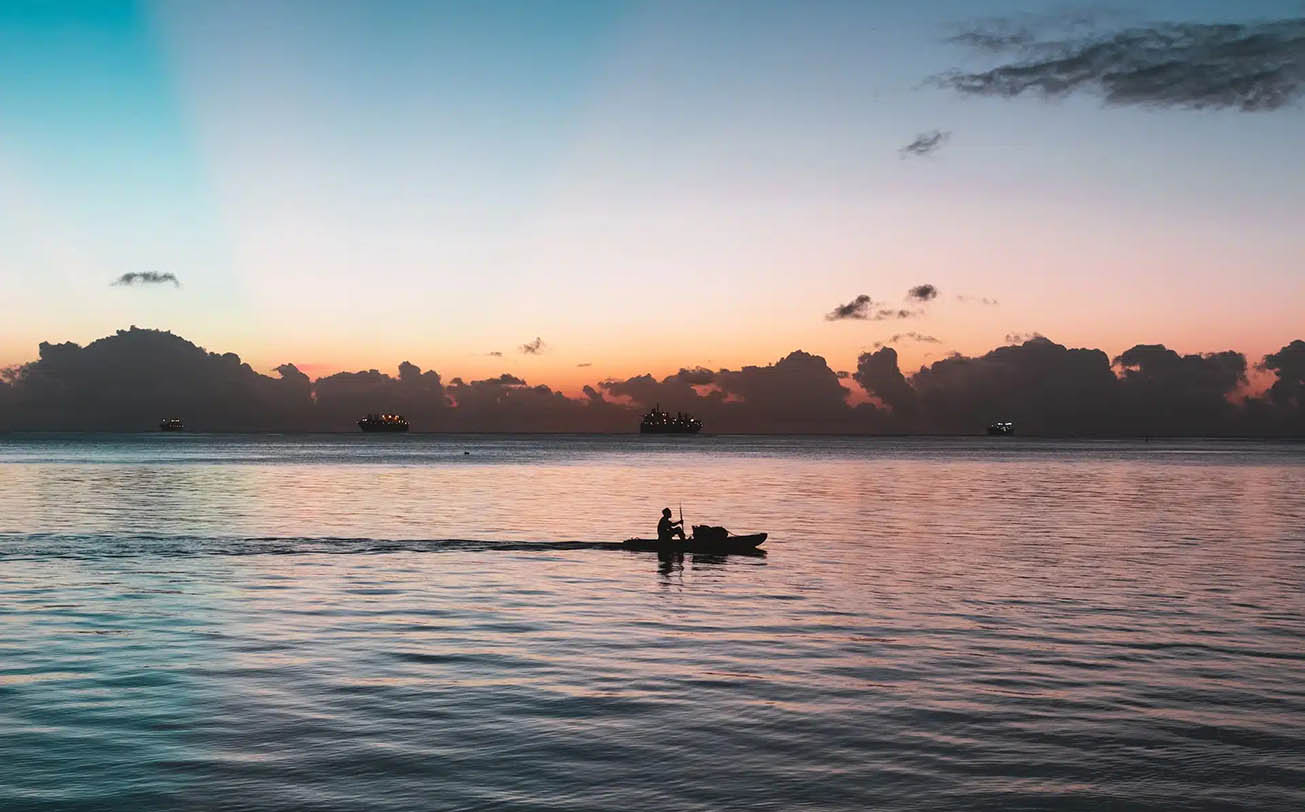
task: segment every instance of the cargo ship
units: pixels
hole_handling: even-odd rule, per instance
[[[674,415],[660,410],[660,403],[655,408],[643,416],[640,426],[640,433],[667,434],[696,434],[702,430],[702,422],[686,413],[678,412]]]
[[[159,425],[159,430],[165,432],[176,432],[184,430],[184,424],[181,418],[172,417],[163,419]]]
[[[410,429],[408,422],[402,415],[394,414],[369,414],[358,421],[359,428],[365,432],[406,432]]]
[[[991,423],[987,428],[987,434],[997,436],[1014,435],[1014,423],[1009,421],[1000,422]]]

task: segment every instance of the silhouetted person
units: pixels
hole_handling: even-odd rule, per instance
[[[661,518],[658,523],[657,533],[659,541],[667,542],[678,536],[679,539],[684,540],[685,536],[682,526],[682,520],[674,521],[671,519],[672,513],[668,507],[663,509]]]

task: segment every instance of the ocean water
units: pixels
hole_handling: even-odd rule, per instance
[[[408,436],[179,436],[0,435],[0,809],[386,810],[427,809],[993,809],[1305,809],[1305,444],[1253,442],[1080,442],[1018,439]],[[651,534],[665,505],[689,520],[770,533],[764,557],[659,556],[613,548],[622,537]]]

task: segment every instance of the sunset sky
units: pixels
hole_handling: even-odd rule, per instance
[[[5,315],[0,321],[0,367],[33,359],[40,340],[88,342],[131,324],[171,330],[214,351],[235,351],[262,372],[289,360],[313,376],[344,369],[394,369],[402,359],[464,379],[508,372],[573,393],[585,382],[702,364],[714,368],[769,363],[799,347],[851,370],[859,353],[905,332],[938,339],[895,341],[905,369],[953,352],[982,353],[1012,334],[1043,333],[1062,343],[1117,352],[1144,341],[1188,352],[1236,349],[1255,359],[1302,335],[1305,306],[1305,109],[1298,101],[1260,112],[1162,103],[1110,104],[1091,88],[1059,98],[968,95],[929,80],[950,70],[984,71],[1004,58],[952,40],[995,21],[1057,36],[1154,24],[1277,21],[1305,16],[1300,2],[1153,2],[1084,18],[1053,2],[940,2],[822,3],[0,3],[0,224]],[[894,308],[922,282],[940,291],[910,319],[828,321],[825,314],[863,294]],[[174,284],[111,285],[125,273],[174,273]],[[904,153],[901,148],[933,130],[950,134],[927,155]]]

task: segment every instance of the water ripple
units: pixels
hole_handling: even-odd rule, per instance
[[[1305,470],[1298,445],[1176,443],[1154,451],[1130,444],[816,441],[719,440],[692,447],[585,439],[421,439],[360,445],[335,438],[186,438],[182,442],[24,439],[0,454],[0,809],[777,809],[1305,809]],[[686,513],[773,533],[767,558],[633,554],[613,544],[683,496]]]

